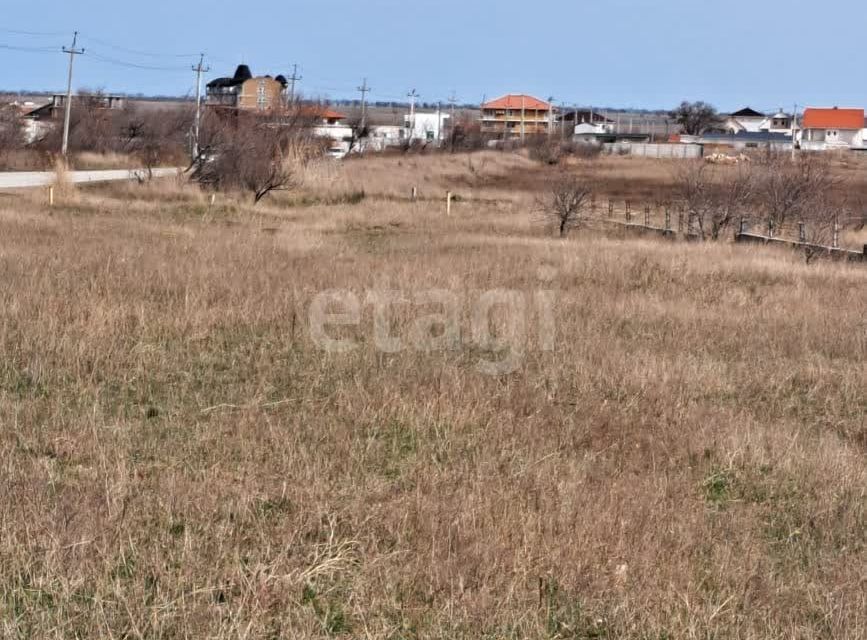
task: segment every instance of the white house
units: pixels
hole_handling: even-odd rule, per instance
[[[769,116],[747,107],[728,116],[723,123],[723,128],[728,132],[733,134],[744,133],[791,133],[792,125],[792,116],[780,110],[776,113]]]
[[[371,127],[369,136],[367,143],[372,150],[381,151],[389,147],[400,146],[404,133],[404,129],[397,125],[380,124]]]
[[[755,133],[761,131],[762,124],[767,120],[767,116],[760,112],[754,110],[749,107],[747,107],[729,115],[725,120],[723,126],[725,130],[732,133],[747,132]]]
[[[437,144],[444,139],[446,123],[450,116],[439,111],[431,113],[422,113],[416,112],[412,114],[408,114],[404,116],[404,130],[403,139],[413,142],[418,141]]]
[[[867,145],[867,129],[865,129],[865,113],[863,108],[833,108],[807,108],[804,113],[800,140],[802,149],[818,151],[841,149],[864,149]]]
[[[590,144],[596,144],[600,142],[600,137],[613,132],[613,126],[606,124],[592,124],[588,122],[584,122],[575,126],[573,133],[573,141]]]

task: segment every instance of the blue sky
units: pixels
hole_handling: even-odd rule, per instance
[[[134,93],[182,95],[193,92],[194,74],[188,69],[202,50],[212,70],[206,77],[231,74],[239,60],[250,64],[255,73],[286,74],[296,62],[303,78],[298,88],[307,96],[356,97],[355,87],[367,76],[374,100],[404,100],[409,89],[416,88],[424,101],[446,100],[453,90],[462,102],[475,102],[507,92],[524,92],[582,105],[667,109],[683,99],[706,99],[724,111],[747,105],[766,110],[794,104],[867,106],[867,86],[862,77],[867,6],[863,0],[764,2],[740,0],[550,0],[546,2],[449,0],[318,0],[250,0],[241,3],[224,0],[44,0],[37,4],[4,0],[0,28],[0,89],[57,90],[65,86],[66,57],[50,49],[69,43],[73,29],[79,30],[87,55],[77,58],[75,86]]]

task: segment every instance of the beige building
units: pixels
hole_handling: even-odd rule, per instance
[[[486,103],[481,106],[481,130],[483,134],[504,137],[521,137],[548,133],[552,125],[553,113],[552,106],[548,103],[532,96],[523,94],[510,94]]]
[[[206,89],[206,105],[210,107],[248,111],[271,111],[285,108],[285,92],[287,84],[286,80],[282,75],[275,78],[268,76],[253,76],[249,67],[242,64],[237,67],[234,76],[215,79],[208,83]]]

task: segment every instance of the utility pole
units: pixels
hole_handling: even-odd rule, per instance
[[[64,119],[64,123],[61,154],[66,157],[68,149],[68,142],[71,112],[72,83],[73,73],[73,64],[75,56],[84,54],[84,48],[76,49],[77,39],[77,31],[75,31],[71,48],[62,47],[63,52],[69,54],[68,79]]]
[[[363,78],[363,84],[356,89],[361,93],[361,129],[364,130],[366,123],[366,94],[370,92],[371,90],[367,83],[367,78]]]
[[[293,63],[293,70],[292,74],[289,79],[290,83],[290,95],[289,104],[294,106],[295,100],[296,83],[303,79],[302,77],[298,75],[298,65]]]
[[[550,95],[548,99],[549,107],[549,117],[548,136],[550,137],[553,133],[555,120],[554,119],[554,107],[555,97]]]
[[[792,147],[791,156],[792,162],[796,162],[796,139],[797,117],[797,104],[793,104],[792,123]]]
[[[453,152],[454,146],[454,135],[456,123],[455,122],[455,109],[457,101],[456,93],[453,90],[448,100],[450,107],[450,120],[449,125],[450,137],[450,148]]]
[[[200,59],[198,64],[191,69],[196,72],[197,76],[196,83],[196,108],[194,124],[194,137],[192,151],[193,160],[199,157],[199,145],[201,117],[201,81],[203,73],[210,71],[210,67],[203,66],[204,54],[200,54]]]
[[[415,105],[416,99],[420,96],[414,88],[407,95],[410,99],[410,124],[409,141],[411,142],[415,134]]]

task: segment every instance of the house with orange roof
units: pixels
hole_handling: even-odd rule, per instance
[[[553,106],[549,103],[527,94],[508,94],[481,105],[481,131],[484,135],[506,138],[523,138],[531,135],[546,134],[553,128],[554,112]]]
[[[801,148],[807,150],[819,151],[839,149],[864,149],[867,145],[867,130],[865,130],[865,112],[863,108],[820,108],[810,107],[805,110],[801,128],[800,140]]]

